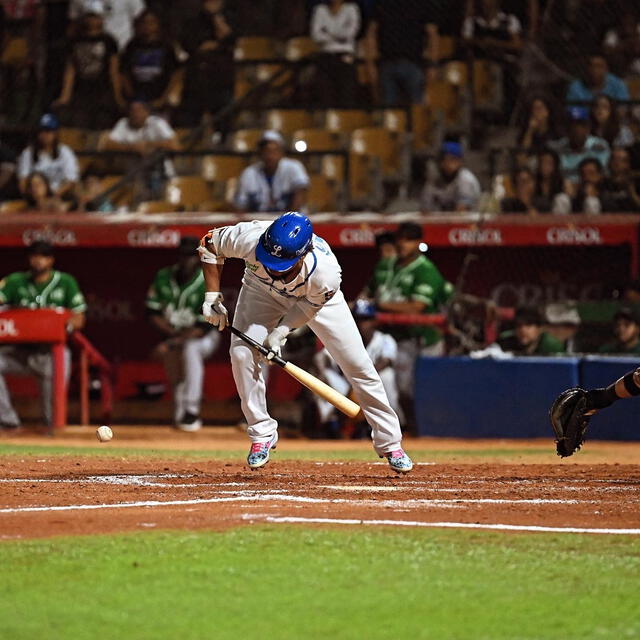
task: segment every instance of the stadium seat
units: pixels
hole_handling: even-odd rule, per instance
[[[231,134],[228,145],[231,150],[237,152],[255,152],[259,141],[265,129],[259,128],[254,129],[241,129],[237,130]]]
[[[310,184],[308,192],[308,203],[310,211],[314,212],[329,211],[335,211],[337,208],[337,196],[335,184],[325,176],[320,174],[315,174],[310,176]]]
[[[449,59],[453,57],[455,53],[457,45],[456,40],[453,36],[448,36],[440,35],[439,38],[438,49],[438,53],[441,60]]]
[[[27,201],[23,200],[8,200],[0,203],[0,214],[9,214],[22,212],[28,210],[28,205]]]
[[[373,121],[372,114],[366,111],[357,109],[330,109],[326,111],[325,126],[327,130],[340,133],[350,133],[356,129],[365,127],[369,127],[373,125]]]
[[[202,202],[211,200],[212,195],[209,184],[201,176],[185,176],[171,178],[166,187],[166,200],[175,205],[179,205],[187,209],[197,210]]]
[[[408,122],[407,111],[403,109],[384,109],[382,112],[382,127],[389,131],[400,133],[407,132],[408,130]]]
[[[632,100],[640,100],[640,76],[630,76],[625,78],[625,82],[628,88],[630,96]]]
[[[209,182],[217,182],[239,177],[247,164],[245,157],[218,155],[211,155],[202,157],[202,167],[201,174],[204,179]]]
[[[474,103],[475,108],[502,111],[501,95],[502,70],[498,63],[490,60],[475,60],[473,63],[473,81]]]
[[[75,128],[60,128],[58,134],[59,142],[68,146],[75,151],[83,151],[87,149],[88,145],[88,134],[87,130]]]
[[[300,129],[294,132],[292,138],[292,147],[299,151],[339,151],[342,147],[339,136],[335,133],[319,128],[309,128],[307,129]],[[304,149],[298,143],[304,143]]]
[[[278,57],[278,41],[268,37],[249,36],[247,37],[239,37],[236,41],[234,49],[234,59],[237,61],[256,61],[273,59]]]
[[[328,154],[322,156],[320,166],[320,173],[337,184],[342,184],[345,176],[345,157],[340,155]]]
[[[429,84],[427,91],[427,104],[436,114],[440,114],[443,120],[446,125],[454,125],[458,122],[459,114],[459,102],[456,87],[445,80],[437,80]]]
[[[170,213],[179,211],[176,204],[163,200],[158,200],[154,201],[147,201],[139,203],[136,209],[137,213],[149,214]]]
[[[265,123],[266,128],[276,130],[286,136],[290,136],[297,130],[306,128],[310,128],[314,126],[314,119],[311,111],[299,109],[272,109],[266,112]]]
[[[303,36],[301,37],[294,37],[286,41],[284,51],[285,58],[290,61],[296,61],[314,54],[318,49],[316,44],[309,36]]]
[[[350,153],[375,158],[380,164],[380,169],[384,177],[390,178],[397,177],[401,169],[401,158],[402,154],[401,143],[398,135],[383,128],[372,127],[357,129],[351,134]]]
[[[421,152],[430,150],[432,145],[433,113],[429,107],[422,105],[412,105],[411,110],[411,124],[413,137],[412,142],[414,151]]]
[[[443,71],[445,81],[454,86],[459,87],[465,87],[468,81],[468,66],[466,62],[456,60],[447,62],[444,66]]]
[[[107,197],[111,203],[117,206],[128,206],[131,202],[134,191],[134,185],[130,182],[129,183],[125,183],[117,187],[114,192],[110,193]],[[121,175],[108,175],[101,178],[101,192],[104,192],[114,186],[122,180],[123,176]]]

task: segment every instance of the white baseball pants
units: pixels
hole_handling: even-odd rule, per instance
[[[309,327],[322,342],[343,372],[350,384],[372,430],[373,446],[377,453],[384,454],[399,448],[402,435],[397,415],[390,406],[381,380],[364,346],[359,332],[342,292],[338,291],[318,312],[308,323]],[[253,348],[234,335],[231,341],[230,352],[234,379],[240,396],[242,409],[248,425],[248,433],[252,442],[267,442],[277,430],[277,423],[268,413],[266,398],[266,387],[263,370],[268,365]],[[240,292],[232,325],[262,344],[270,331],[276,327],[295,301],[244,284]]]
[[[211,330],[202,337],[189,339],[179,348],[169,350],[163,359],[167,376],[173,388],[174,402],[174,420],[178,424],[186,412],[199,416],[201,403],[204,375],[204,361],[212,355],[219,343],[220,339],[218,330]]]

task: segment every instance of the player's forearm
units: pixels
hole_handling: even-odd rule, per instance
[[[206,291],[213,292],[220,292],[221,280],[224,264],[219,264],[203,263],[202,266],[204,278],[205,279]]]

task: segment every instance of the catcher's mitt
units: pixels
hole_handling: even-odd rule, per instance
[[[549,412],[550,420],[556,436],[556,444],[557,454],[561,457],[568,457],[581,448],[589,421],[595,411],[587,409],[587,396],[586,391],[580,388],[571,388],[560,394],[555,400]]]

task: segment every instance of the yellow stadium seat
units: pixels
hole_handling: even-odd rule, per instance
[[[342,147],[339,135],[333,132],[318,128],[309,128],[307,129],[300,129],[294,132],[292,138],[292,144],[293,148],[300,152],[308,151],[339,151]]]
[[[624,79],[627,85],[631,99],[634,100],[640,100],[640,76],[631,76]]]
[[[175,205],[179,205],[187,209],[197,210],[202,202],[210,200],[212,195],[209,184],[201,176],[184,176],[171,178],[166,187],[166,200]]]
[[[254,129],[239,129],[232,133],[229,142],[229,147],[232,151],[241,152],[252,152],[257,150],[258,143],[264,133],[264,129],[260,128]]]
[[[412,105],[411,110],[411,122],[413,138],[412,143],[414,151],[426,151],[430,149],[432,145],[433,113],[429,107],[422,105]]]
[[[448,59],[454,56],[457,44],[456,43],[456,39],[452,36],[446,36],[440,35],[439,38],[438,54],[441,59]]]
[[[266,112],[265,123],[266,128],[276,130],[286,136],[289,136],[299,129],[311,128],[314,126],[313,115],[311,111],[299,109],[271,109]]]
[[[241,37],[236,40],[234,51],[234,59],[237,61],[257,61],[278,58],[278,41],[268,37],[249,36],[247,37]]]
[[[60,128],[58,134],[59,142],[68,146],[75,151],[82,151],[87,149],[88,139],[88,134],[87,130],[75,128]]]
[[[26,200],[8,200],[0,203],[0,214],[10,214],[22,212],[27,210],[29,206]]]
[[[309,208],[312,212],[333,211],[337,210],[337,196],[335,184],[329,180],[326,176],[319,174],[310,175],[310,187],[309,185],[307,200]]]
[[[130,182],[126,182],[119,186],[111,193],[106,198],[113,204],[117,206],[129,206],[133,197],[134,189],[134,185]],[[123,175],[108,175],[101,178],[100,182],[101,188],[101,192],[103,192],[119,183],[123,179]]]
[[[290,61],[296,61],[314,54],[318,50],[315,42],[309,36],[304,36],[302,37],[294,37],[286,41],[284,51],[285,58]]]
[[[350,149],[350,153],[366,156],[369,158],[375,158],[379,164],[383,176],[388,177],[396,177],[401,168],[401,143],[398,135],[383,128],[372,127],[358,129],[353,132],[351,138]]]
[[[158,200],[156,201],[147,201],[139,203],[136,209],[138,213],[148,214],[171,213],[178,211],[178,207],[176,204],[163,200]]]
[[[441,113],[444,121],[448,125],[453,125],[457,123],[460,113],[458,96],[456,88],[445,80],[436,80],[427,86],[427,105],[436,113]]]
[[[407,132],[408,128],[408,124],[407,111],[403,109],[384,109],[382,112],[382,127],[387,130],[399,133]]]
[[[468,81],[468,66],[466,62],[454,60],[444,64],[443,72],[445,81],[454,86],[459,87],[465,87]]]
[[[225,181],[231,178],[238,178],[247,165],[247,160],[243,157],[223,155],[211,155],[202,157],[202,169],[201,174],[204,179],[209,182],[216,182]]]
[[[342,184],[345,176],[345,157],[340,155],[327,154],[322,156],[320,166],[320,172],[327,178],[337,184]]]
[[[373,121],[372,114],[364,110],[352,109],[330,109],[326,111],[325,124],[326,130],[342,133],[349,133],[359,128],[368,127],[373,126]]]

